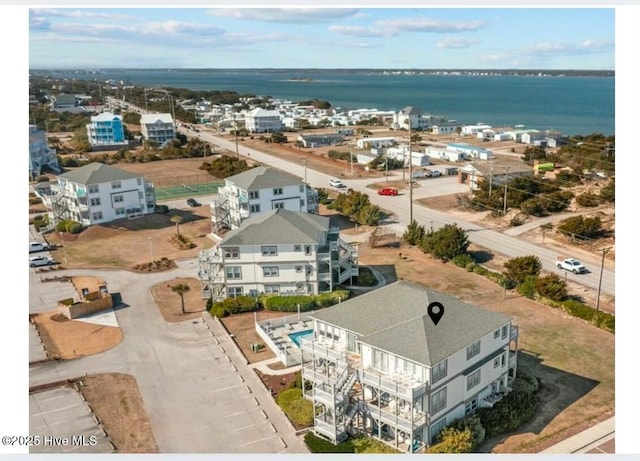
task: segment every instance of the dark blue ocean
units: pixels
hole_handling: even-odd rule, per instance
[[[94,73],[67,71],[34,71],[30,73],[86,80],[104,80],[112,79],[135,85],[176,87],[194,90],[229,90],[244,94],[262,95],[298,101],[316,98],[329,101],[334,108],[375,108],[381,110],[398,110],[410,105],[430,114],[440,115],[467,124],[484,123],[496,126],[511,126],[521,124],[531,128],[559,130],[569,135],[594,133],[615,134],[615,79],[611,77],[545,77],[502,75],[475,76],[471,75],[400,75],[334,70],[206,70],[157,70],[141,69],[105,70]]]

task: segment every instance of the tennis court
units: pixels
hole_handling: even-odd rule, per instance
[[[156,188],[155,191],[156,200],[160,201],[195,196],[217,194],[218,188],[224,186],[224,183],[204,183],[202,184],[184,184],[173,186],[160,188]]]

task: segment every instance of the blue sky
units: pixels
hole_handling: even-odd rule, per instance
[[[283,8],[170,9],[156,8],[134,9],[110,8],[90,9],[67,8],[31,9],[29,16],[29,68],[252,68],[462,68],[615,69],[615,9],[575,8],[571,9],[415,8],[339,8],[307,9],[287,7]]]

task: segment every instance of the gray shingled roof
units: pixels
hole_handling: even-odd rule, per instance
[[[75,183],[87,185],[90,184],[96,184],[114,181],[141,177],[141,175],[121,170],[105,164],[95,162],[59,175],[59,177]]]
[[[403,108],[401,112],[405,115],[422,115],[425,113],[422,111],[412,106],[408,106],[404,108]]]
[[[311,316],[320,321],[328,323],[350,331],[360,336],[359,340],[374,347],[428,366],[432,366],[506,324],[513,319],[509,316],[488,311],[471,305],[458,299],[409,282],[400,281],[315,313]],[[427,314],[428,305],[435,301],[442,303],[445,309],[445,313],[436,326]]]
[[[329,230],[329,218],[311,214],[280,209],[276,209],[267,213],[263,213],[250,218],[243,222],[240,227],[227,233],[220,246],[295,244],[320,244],[320,234]]]
[[[254,190],[303,184],[302,180],[298,177],[276,169],[260,166],[238,174],[226,178],[226,180],[233,182],[236,186],[245,190]]]

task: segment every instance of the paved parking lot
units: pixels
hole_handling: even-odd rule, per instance
[[[44,345],[41,340],[35,324],[29,321],[29,363],[49,359],[45,349]]]
[[[73,386],[65,386],[31,394],[29,408],[30,414],[29,435],[37,436],[39,444],[30,446],[30,453],[113,453],[115,450],[109,439],[92,410],[79,392]]]

